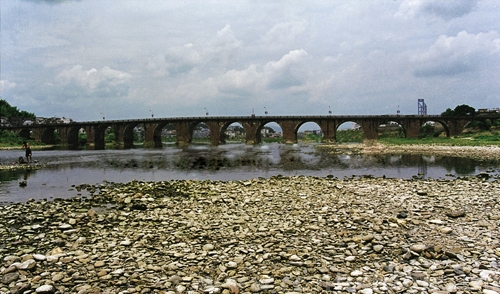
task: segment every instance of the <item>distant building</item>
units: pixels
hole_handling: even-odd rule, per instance
[[[62,118],[56,117],[52,117],[48,118],[42,117],[36,117],[34,123],[39,124],[68,124],[73,122],[74,121],[70,118],[60,117]]]

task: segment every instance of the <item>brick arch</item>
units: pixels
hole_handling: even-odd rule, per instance
[[[405,127],[402,122],[403,121],[401,121],[397,119],[390,119],[385,122],[382,124],[387,123],[394,122],[398,124],[400,126],[403,131],[405,139],[407,137],[408,137],[407,131]]]
[[[79,125],[77,126],[72,126],[67,129],[66,134],[66,141],[68,148],[73,149],[74,149],[78,148],[79,144],[79,134],[82,129],[85,131],[85,127],[84,129],[83,127]]]
[[[276,123],[282,130],[282,136],[284,136],[284,131],[285,127],[282,122],[274,120],[264,120],[256,127],[255,131],[255,135],[257,139],[257,144],[263,143],[262,142],[262,129],[269,123]]]
[[[436,122],[440,123],[443,127],[445,131],[446,137],[450,137],[450,129],[448,125],[444,120],[434,119],[430,119],[428,120],[422,119],[421,123],[420,128],[426,124],[428,122]]]
[[[122,128],[115,128],[116,139],[117,143],[121,145],[123,141],[123,148],[132,148],[133,146],[134,132],[134,128],[140,124],[138,123],[129,123],[131,124],[127,124]]]
[[[48,144],[55,144],[55,137],[54,133],[56,129],[52,127],[48,127],[41,130],[40,139],[43,143]]]
[[[87,134],[87,149],[96,150],[104,150],[105,148],[105,142],[104,138],[105,130],[111,125],[108,123],[100,123],[96,125],[89,125],[85,126],[85,130]]]
[[[307,123],[315,123],[320,129],[322,133],[322,136],[324,136],[325,132],[323,129],[323,128],[320,121],[310,120],[306,120],[299,122],[296,126],[294,130],[294,132],[296,137],[301,126]]]
[[[350,122],[356,123],[356,124],[360,126],[360,129],[364,132],[363,126],[362,125],[360,121],[356,121],[356,119],[344,119],[342,120],[338,120],[336,125],[335,128],[335,141],[338,141],[337,136],[339,129],[340,126],[345,123]]]
[[[222,124],[219,131],[219,137],[220,137],[219,141],[221,144],[225,144],[226,142],[226,133],[227,129],[231,124],[236,123],[240,124],[246,132],[246,131],[243,125],[240,121],[234,120],[236,121],[229,121],[227,122]]]

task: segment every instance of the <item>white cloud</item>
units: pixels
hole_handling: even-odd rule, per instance
[[[8,80],[0,80],[0,93],[6,90],[12,89],[16,87],[17,85],[17,84]]]
[[[239,95],[248,95],[252,94],[256,96],[261,95],[265,91],[277,88],[286,89],[305,83],[307,70],[305,70],[305,65],[303,61],[307,54],[306,50],[293,50],[286,54],[279,61],[271,61],[261,66],[253,64],[242,70],[237,70],[233,69],[226,72],[221,76],[214,80],[220,92],[226,93],[233,92]]]
[[[305,32],[308,25],[308,21],[295,21],[291,22],[285,22],[279,23],[275,25],[263,36],[261,41],[264,43],[270,43],[274,45],[278,44],[282,44],[284,42],[288,42],[293,41],[296,37]]]
[[[486,62],[498,62],[500,55],[500,37],[498,32],[493,31],[486,33],[471,34],[463,31],[454,36],[449,36],[443,35],[439,36],[435,43],[424,52],[412,58],[412,62],[416,67],[414,74],[417,76],[423,76],[456,75],[463,72],[472,71],[477,69]]]
[[[68,84],[75,83],[89,91],[92,91],[99,87],[114,86],[124,83],[131,78],[131,75],[127,73],[112,69],[110,67],[106,66],[99,70],[92,68],[86,71],[84,70],[82,65],[75,65],[74,67],[68,70],[64,70],[55,78],[63,84]]]
[[[305,68],[304,60],[307,55],[306,51],[302,49],[298,50],[293,50],[282,57],[279,61],[275,62],[273,61],[268,63],[263,67],[269,80],[268,87],[273,88],[287,88],[300,85],[304,82],[305,77],[308,72]]]
[[[170,75],[175,75],[188,73],[191,70],[202,63],[202,58],[199,52],[194,47],[192,43],[188,43],[183,46],[176,46],[168,48],[164,54],[159,54],[151,58],[148,62],[147,69],[153,72],[154,77],[162,77]]]

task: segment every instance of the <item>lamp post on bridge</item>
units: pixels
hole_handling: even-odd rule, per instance
[[[266,106],[265,108],[264,106],[265,113],[264,111],[265,115],[269,114],[268,113]]]
[[[329,111],[328,112],[330,116],[332,113],[331,108],[330,110],[330,105],[329,107]]]
[[[205,113],[206,111],[206,116],[210,115],[209,114],[209,113],[206,107],[204,107]]]
[[[103,120],[105,120],[105,117],[103,113],[101,111],[100,113],[101,115]]]
[[[151,109],[149,110],[151,113],[151,117],[154,118],[154,114]]]

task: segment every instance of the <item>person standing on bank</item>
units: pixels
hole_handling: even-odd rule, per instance
[[[25,141],[23,141],[22,149],[25,149],[25,152],[26,160],[28,163],[31,162],[32,157],[32,153],[29,143],[28,143]]]

